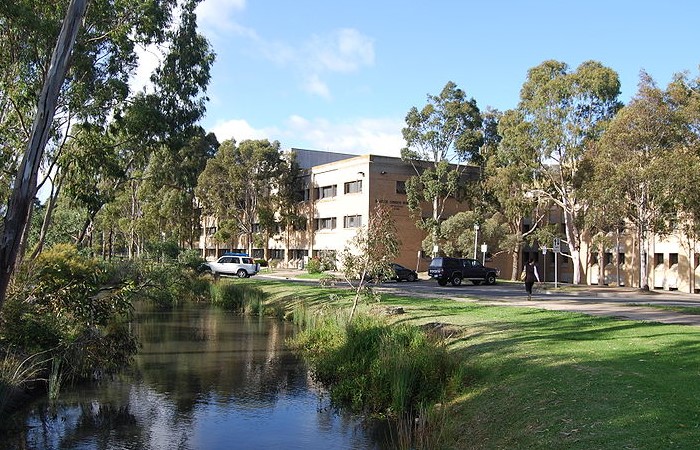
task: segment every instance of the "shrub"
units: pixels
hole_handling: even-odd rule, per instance
[[[320,259],[314,257],[314,258],[309,259],[309,260],[306,266],[308,273],[313,274],[319,273],[323,272],[321,263]]]
[[[224,280],[211,284],[211,298],[212,304],[223,309],[246,314],[259,316],[264,314],[265,310],[264,305],[267,295],[260,289],[248,285],[238,284],[228,280]]]
[[[0,315],[0,339],[6,348],[15,348],[23,354],[35,354],[45,352],[45,362],[62,361],[62,378],[82,379],[92,377],[96,371],[103,373],[113,373],[130,363],[137,347],[135,339],[125,325],[132,313],[131,298],[134,293],[133,282],[117,278],[117,273],[104,270],[95,260],[82,255],[73,247],[63,243],[45,251],[31,263],[22,266],[8,294],[5,306]],[[46,373],[50,368],[46,366],[41,369]]]
[[[389,325],[374,317],[361,315],[348,324],[341,318],[311,321],[306,317],[308,327],[296,337],[292,344],[308,358],[316,379],[329,387],[332,400],[339,405],[347,406],[356,411],[402,414],[419,410],[422,406],[439,401],[449,385],[458,365],[441,343],[430,339],[422,330],[406,325]]]

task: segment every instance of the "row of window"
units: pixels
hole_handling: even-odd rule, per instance
[[[337,217],[327,217],[325,218],[319,218],[314,220],[314,230],[332,230],[337,228]],[[349,215],[343,217],[343,228],[358,228],[362,226],[362,215]],[[293,227],[294,231],[306,231],[306,221],[302,221]],[[252,224],[252,233],[258,233],[262,231],[259,223]],[[216,232],[216,227],[209,227],[207,230],[207,235],[210,236]],[[275,231],[276,234],[280,234],[283,232],[281,225],[277,224]]]
[[[336,184],[314,188],[314,198],[319,200],[336,197],[338,189]],[[362,193],[362,180],[353,181],[344,183],[343,192],[345,194],[351,194]],[[405,195],[406,193],[405,181],[396,181],[396,193],[399,194]],[[303,201],[307,201],[311,200],[310,193],[310,189],[305,189],[302,193],[302,197]]]
[[[326,218],[315,219],[315,230],[331,230],[337,228],[337,218],[333,217]],[[350,215],[343,217],[343,228],[358,228],[362,226],[362,215]]]

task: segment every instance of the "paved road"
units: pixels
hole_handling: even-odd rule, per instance
[[[552,310],[577,312],[594,315],[609,316],[627,320],[637,320],[676,324],[700,326],[700,314],[686,314],[650,307],[645,305],[683,306],[700,308],[700,294],[696,295],[665,291],[653,291],[645,292],[634,288],[585,286],[560,286],[557,290],[550,284],[537,287],[532,301],[527,301],[522,283],[500,282],[492,286],[475,286],[468,283],[458,287],[448,286],[440,287],[435,281],[423,278],[415,283],[401,282],[389,282],[378,286],[376,290],[400,294],[449,298],[456,301],[475,302],[482,304],[538,308]],[[258,277],[268,277],[292,281],[317,283],[315,280],[300,280],[295,278],[301,271],[277,271],[270,273],[260,273]]]

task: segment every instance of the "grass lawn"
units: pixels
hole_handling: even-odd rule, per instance
[[[449,411],[444,429],[454,449],[528,449],[532,448],[563,449],[683,449],[700,448],[700,328],[696,327],[617,320],[572,313],[497,306],[486,306],[448,300],[382,295],[382,302],[365,308],[402,307],[406,313],[387,317],[390,321],[417,324],[438,323],[451,332],[447,340],[450,349],[467,364],[469,377],[467,389],[456,398],[448,399]],[[272,301],[289,307],[302,299],[315,308],[349,307],[352,297],[348,291],[304,284],[262,280],[245,280],[272,294]]]

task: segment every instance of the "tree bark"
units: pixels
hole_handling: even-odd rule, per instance
[[[15,268],[15,262],[19,249],[22,233],[26,224],[29,209],[36,194],[38,172],[53,120],[58,97],[67,72],[70,56],[87,7],[88,0],[71,0],[52,56],[50,66],[38,100],[37,111],[25,154],[18,170],[12,194],[9,202],[0,244],[0,308],[4,302],[9,283]]]

